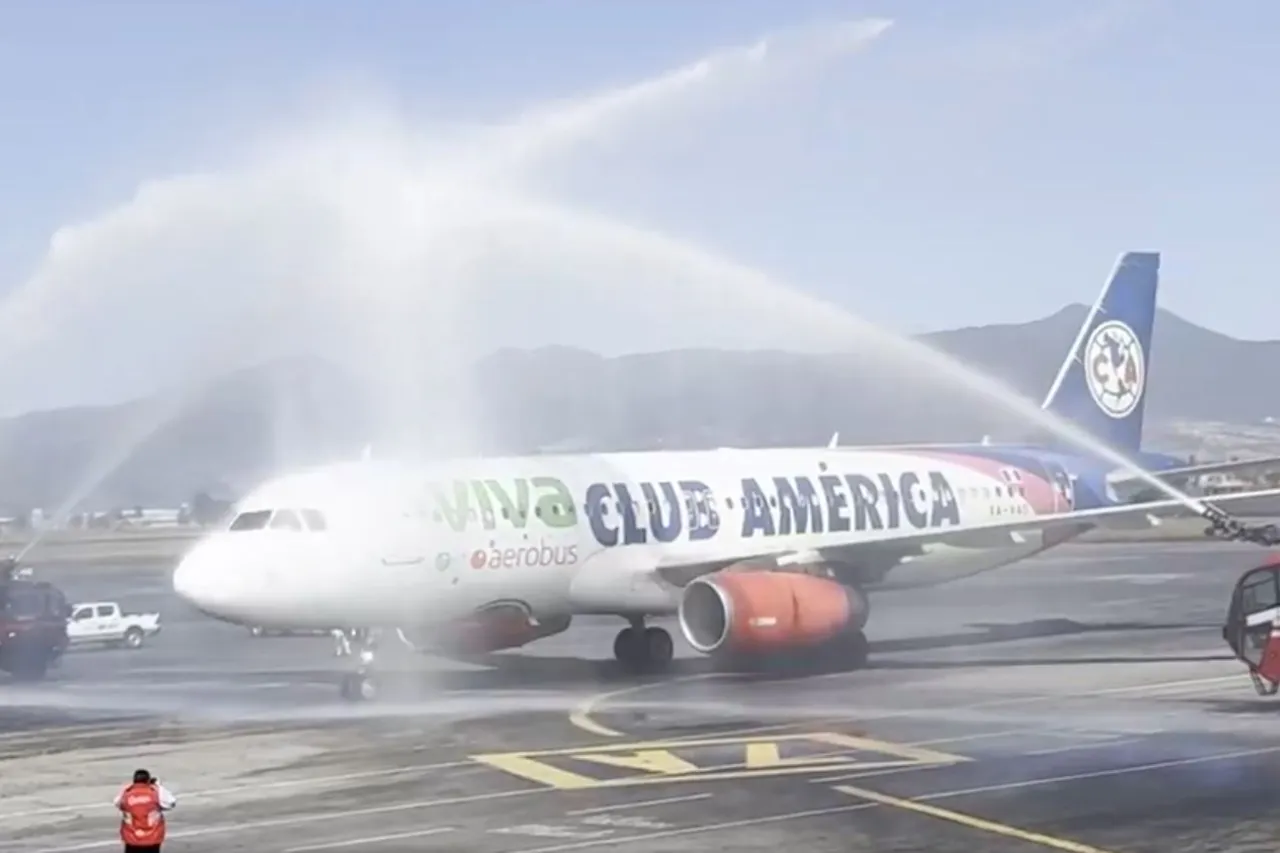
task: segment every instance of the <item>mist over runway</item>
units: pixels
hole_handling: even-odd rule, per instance
[[[0,833],[47,852],[111,848],[110,796],[122,776],[142,761],[183,801],[169,834],[188,851],[215,851],[252,840],[261,849],[554,851],[624,844],[638,850],[795,843],[812,850],[848,850],[851,843],[933,850],[1026,849],[1031,835],[1109,851],[1148,850],[1215,838],[1221,843],[1268,831],[1266,795],[1280,743],[1271,703],[1255,698],[1242,666],[1232,660],[1218,633],[1234,581],[1261,556],[1257,548],[1215,543],[1066,546],[1039,559],[948,586],[875,596],[871,667],[858,672],[769,677],[718,672],[682,644],[673,676],[644,682],[622,678],[609,658],[616,618],[579,619],[569,632],[475,666],[387,650],[388,665],[410,685],[384,702],[353,707],[337,698],[338,679],[347,666],[326,638],[262,638],[191,612],[168,591],[168,565],[52,565],[40,570],[76,600],[116,600],[129,611],[160,610],[164,629],[140,651],[75,649],[47,684],[4,687],[0,749],[10,772],[0,784]]]

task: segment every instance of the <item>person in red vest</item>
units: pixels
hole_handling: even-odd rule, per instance
[[[166,824],[164,813],[176,806],[176,798],[144,769],[138,769],[133,775],[133,781],[124,787],[114,799],[113,804],[121,813],[121,824],[120,831],[125,853],[160,853],[165,838]]]

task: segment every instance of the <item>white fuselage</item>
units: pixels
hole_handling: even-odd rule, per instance
[[[831,448],[639,453],[454,460],[427,464],[353,462],[284,477],[265,484],[242,501],[230,529],[209,535],[194,547],[174,573],[175,590],[207,613],[245,623],[306,627],[444,625],[494,602],[517,602],[540,616],[594,613],[657,615],[675,612],[680,589],[660,580],[654,570],[726,564],[761,557],[887,542],[921,530],[949,529],[1067,510],[1071,498],[1039,475],[996,468],[994,462],[956,454]],[[902,567],[930,573],[961,567],[964,574],[1006,562],[1040,547],[1027,539],[1015,547],[1006,536],[925,555]]]

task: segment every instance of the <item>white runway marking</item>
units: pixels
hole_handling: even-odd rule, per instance
[[[1121,574],[1086,576],[1080,579],[1092,581],[1123,582],[1135,584],[1162,584],[1181,579],[1192,577],[1192,574],[1182,573],[1137,573],[1133,574]]]
[[[285,853],[300,853],[366,845],[398,840],[421,837],[454,831],[453,827],[435,827],[426,829],[374,836],[369,836],[341,841],[328,842],[288,848]]]
[[[678,802],[686,802],[710,798],[712,793],[700,793],[691,795],[635,802],[630,802],[582,809],[566,812],[568,816],[586,815],[598,813],[640,808]]]

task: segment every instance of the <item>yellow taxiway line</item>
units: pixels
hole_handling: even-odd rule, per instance
[[[871,802],[933,817],[970,828],[1036,844],[1069,853],[1110,853],[1103,849],[1071,840],[1029,831],[1008,825],[939,807],[870,790],[846,785],[837,785],[834,790]]]
[[[625,733],[607,727],[597,722],[592,716],[599,706],[623,696],[631,695],[647,689],[662,687],[699,680],[720,677],[720,673],[703,673],[663,680],[648,682],[590,696],[577,705],[569,717],[569,722],[575,727],[601,737],[624,737]]]
[[[1205,677],[1159,682],[1150,682],[1071,693],[1004,697],[957,706],[954,710],[978,710],[1026,705],[1073,699],[1085,699],[1144,692],[1161,693],[1172,688],[1177,693],[1188,692],[1185,688],[1196,688],[1239,680],[1238,675]],[[727,673],[702,673],[646,683],[589,696],[577,705],[569,715],[569,722],[575,727],[600,737],[625,737],[626,733],[607,727],[596,720],[594,715],[600,707],[620,697],[634,694],[645,690],[693,681],[729,677]],[[861,722],[911,716],[915,710],[902,710],[844,717]],[[815,676],[814,680],[849,675],[847,673]],[[828,724],[842,718],[830,717],[825,719]],[[791,727],[795,723],[776,726],[780,728]]]

